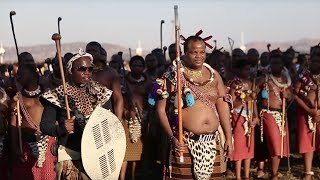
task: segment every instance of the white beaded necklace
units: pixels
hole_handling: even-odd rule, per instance
[[[289,74],[288,69],[284,67],[283,72],[282,70],[282,74],[286,76],[287,82],[288,83],[281,83],[271,74],[270,73],[270,77],[273,82],[277,87],[282,88],[288,88],[291,84],[292,83],[291,78]]]

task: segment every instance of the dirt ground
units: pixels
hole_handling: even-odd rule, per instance
[[[279,172],[281,173],[282,177],[278,179],[283,180],[295,180],[302,179],[303,174],[304,170],[303,161],[302,155],[298,154],[291,154],[290,161],[290,163],[291,171],[288,171],[288,163],[287,158],[283,158],[280,165]],[[313,179],[318,179],[320,180],[320,159],[317,155],[314,159],[313,163],[313,167],[312,171],[316,174],[313,177]],[[257,170],[258,169],[252,166],[250,173],[251,179],[257,179],[256,174]],[[270,178],[269,167],[267,163],[265,169],[266,174],[265,175],[262,179],[268,179]],[[235,179],[235,177],[233,173],[227,173],[226,179],[228,180]]]

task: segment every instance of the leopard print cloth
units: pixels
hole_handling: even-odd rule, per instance
[[[37,159],[37,163],[36,166],[38,167],[42,167],[45,160],[46,154],[46,153],[48,149],[49,136],[45,135],[40,135],[40,137],[38,141],[34,142],[28,142],[29,145],[31,149],[33,156]]]
[[[103,104],[107,102],[111,96],[112,95],[112,91],[105,87],[94,81],[91,81],[91,82],[87,84],[83,87],[76,87],[72,85],[68,82],[66,84],[68,98],[70,110],[74,112],[77,111],[84,115],[86,119],[90,116],[93,111],[98,104]],[[42,96],[50,102],[57,106],[65,109],[63,87],[62,85],[50,91],[46,92]]]
[[[191,154],[193,163],[193,171],[194,175],[197,180],[203,180],[210,179],[212,173],[214,168],[214,161],[216,157],[217,152],[216,151],[216,147],[217,145],[215,139],[217,137],[218,133],[214,133],[216,134],[213,134],[213,138],[201,140],[196,141],[187,136],[184,137],[185,142],[186,142]]]

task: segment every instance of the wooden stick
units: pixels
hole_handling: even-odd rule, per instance
[[[66,109],[67,115],[67,119],[71,119],[70,111],[69,107],[68,100],[67,92],[65,79],[64,72],[63,64],[61,56],[61,50],[60,43],[61,35],[57,33],[56,33],[52,35],[52,40],[54,40],[56,45],[57,54],[59,63],[59,66],[61,77],[62,82],[63,86],[64,96]]]
[[[316,91],[315,96],[316,94],[315,105],[315,109],[318,110],[319,96],[318,98],[319,94],[318,95],[319,91],[318,82],[316,85]],[[315,146],[316,136],[317,126],[316,128],[317,124],[318,123],[314,122],[313,125],[315,129],[313,132],[312,145],[314,148]]]
[[[286,107],[286,100],[283,94],[282,101],[282,114],[281,129],[281,147],[280,151],[281,155],[281,159],[283,157],[284,141],[284,127],[285,123]],[[283,88],[283,93],[285,92],[285,88]]]
[[[182,92],[180,68],[181,68],[180,53],[180,46],[179,48],[180,40],[180,26],[178,20],[178,6],[176,5],[174,6],[175,24],[175,32],[176,38],[175,36],[176,50],[176,55],[177,73],[177,87],[178,105],[178,128],[179,142],[180,144],[184,144],[183,138],[183,134],[182,129],[183,129],[182,120],[182,101],[181,103],[182,97]],[[179,152],[180,156],[180,162],[184,162],[183,152]]]
[[[247,146],[250,151],[251,143],[252,129],[250,126],[248,130],[249,132],[248,131]],[[255,98],[257,97],[254,97],[250,103],[251,106],[248,107],[251,107],[251,116],[249,120],[249,122],[253,123],[252,122],[253,120],[254,106]],[[256,78],[254,78],[253,81],[252,89],[252,93],[254,93],[255,92],[255,88]]]
[[[19,101],[20,96],[18,92],[17,95],[13,98],[15,102],[16,100],[17,117],[16,115],[17,119],[18,135],[19,144],[19,148],[21,157],[20,157],[23,162],[24,162],[23,152],[22,141],[22,134],[21,129],[22,121],[20,109],[20,99]]]

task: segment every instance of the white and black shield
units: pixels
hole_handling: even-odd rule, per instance
[[[125,155],[126,147],[126,139],[124,129],[120,121],[114,114],[100,106],[97,106],[90,117],[85,127],[82,138],[81,151],[82,160],[84,168],[86,172],[92,180],[100,180],[107,179],[114,180],[118,178],[123,160]]]

